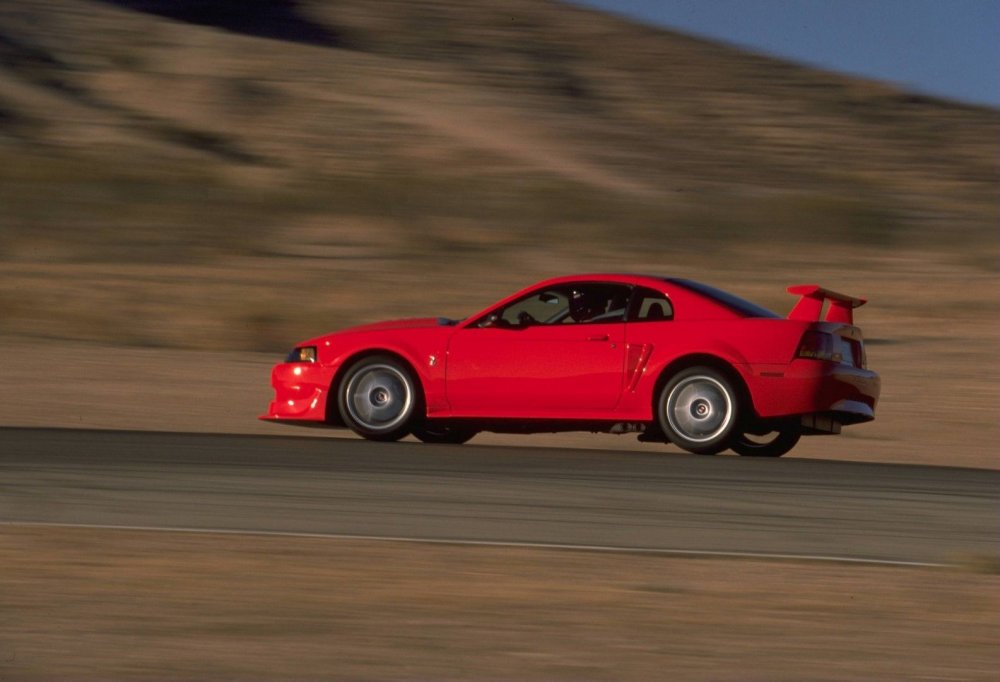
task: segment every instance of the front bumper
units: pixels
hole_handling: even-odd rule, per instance
[[[290,362],[277,364],[271,371],[271,384],[276,396],[269,404],[267,412],[258,419],[269,421],[325,422],[328,393],[331,382],[331,370],[317,363],[301,362]]]

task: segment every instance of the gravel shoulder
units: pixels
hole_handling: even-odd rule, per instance
[[[265,678],[382,679],[547,679],[830,680],[995,679],[1000,623],[1000,584],[996,576],[974,571],[833,566],[825,564],[703,560],[507,548],[436,547],[372,542],[0,526],[0,677],[7,679],[99,678],[232,679]]]

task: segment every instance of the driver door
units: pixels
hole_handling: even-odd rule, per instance
[[[591,418],[615,408],[622,392],[625,352],[624,302],[620,310],[610,307],[628,299],[628,286],[597,284],[593,285],[571,285],[532,293],[486,319],[459,330],[453,335],[448,349],[446,375],[448,399],[455,416],[510,418]],[[573,319],[569,310],[571,296],[582,286],[596,287],[598,305],[590,319]]]

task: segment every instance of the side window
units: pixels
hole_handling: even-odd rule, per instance
[[[486,327],[493,326],[523,328],[528,326],[623,322],[626,317],[632,288],[626,285],[584,282],[562,285],[535,292],[514,302],[480,322],[478,326]]]
[[[626,285],[610,284],[582,284],[574,287],[571,293],[570,308],[570,315],[577,323],[602,323],[621,322],[625,321],[632,288]]]
[[[644,287],[637,287],[634,293],[630,307],[629,322],[642,322],[663,321],[673,319],[673,308],[671,302],[663,293]]]
[[[530,295],[511,304],[502,311],[500,318],[503,322],[501,326],[526,326],[534,324],[549,324],[561,322],[566,315],[569,303],[567,292],[554,288]]]

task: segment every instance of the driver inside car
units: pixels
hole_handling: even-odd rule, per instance
[[[582,291],[574,289],[571,294],[569,301],[569,312],[570,316],[574,322],[578,323],[591,321],[596,316],[604,312],[606,301],[600,300],[592,294],[588,294]]]

